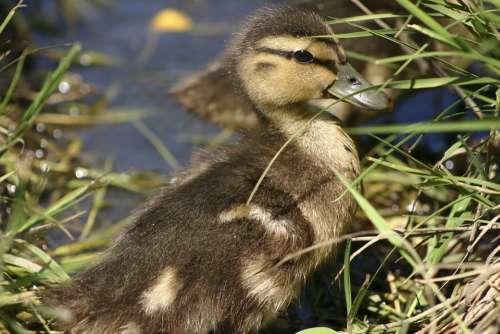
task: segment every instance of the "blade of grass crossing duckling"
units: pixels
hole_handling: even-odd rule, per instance
[[[307,127],[324,113],[337,104],[341,102],[346,102],[348,99],[353,97],[358,94],[377,88],[377,86],[372,86],[370,87],[364,88],[353,92],[336,100],[329,105],[319,111],[306,122],[283,144],[270,161],[263,172],[259,178],[246,203],[246,205],[249,205],[255,195],[263,180],[276,160],[291,142],[295,140],[299,136],[307,129]]]

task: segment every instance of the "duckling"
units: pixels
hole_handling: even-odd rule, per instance
[[[260,119],[254,111],[252,104],[245,95],[232,93],[232,81],[226,65],[228,54],[222,54],[205,69],[179,81],[169,92],[183,108],[218,126],[231,129],[248,129],[256,126]],[[334,1],[324,0],[293,1],[298,3],[296,7],[306,10],[314,11],[324,16],[330,16],[339,18],[365,14],[350,0],[338,0]],[[377,58],[383,58],[400,54],[401,50],[398,45],[387,40],[379,39],[368,42],[362,42],[358,39],[346,39],[343,44],[350,51],[371,56]],[[360,70],[363,75],[373,82],[383,82],[392,76],[391,71],[385,67],[371,63],[353,60],[353,65]],[[354,119],[359,113],[360,109],[346,103],[338,103],[331,110],[338,117],[344,121]],[[398,4],[393,1],[377,1],[370,4],[370,9],[377,11],[393,11],[398,9]],[[336,25],[336,33],[345,33],[355,31],[354,27],[346,25]],[[312,103],[320,108],[332,104],[328,101],[322,101],[316,100]],[[368,22],[368,27],[376,29],[376,25]],[[395,92],[391,92],[393,98],[396,97]],[[362,114],[368,116],[368,112]]]
[[[332,95],[340,97],[370,85],[347,63],[344,51],[337,41],[330,39],[315,39],[310,37],[332,34],[331,28],[316,14],[287,6],[261,10],[247,20],[241,31],[230,44],[226,66],[230,71],[234,86],[251,103],[261,121],[259,127],[243,135],[238,143],[229,144],[214,155],[204,158],[202,167],[192,166],[174,183],[166,188],[137,214],[134,221],[97,264],[77,276],[67,285],[50,288],[41,296],[46,304],[69,309],[73,319],[64,327],[70,333],[120,333],[124,334],[155,333],[189,334],[196,333],[250,333],[256,331],[286,308],[296,296],[305,279],[333,253],[334,247],[326,247],[279,264],[284,257],[319,242],[337,237],[348,229],[357,205],[351,196],[341,196],[346,189],[334,173],[341,173],[351,181],[359,174],[359,161],[353,142],[335,118],[323,114],[308,122],[314,114],[304,105],[310,100]],[[388,102],[384,93],[371,91],[351,96],[347,100],[358,105],[379,109],[385,108]],[[247,202],[258,180],[277,151],[300,130],[300,134],[276,159],[251,201]]]

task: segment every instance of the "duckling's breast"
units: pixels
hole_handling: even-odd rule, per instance
[[[310,168],[318,174],[331,181],[324,183],[304,200],[300,201],[299,208],[305,218],[311,225],[314,235],[314,244],[326,241],[334,241],[349,229],[356,210],[356,204],[352,196],[348,193],[344,184],[338,177],[338,173],[344,176],[347,181],[353,182],[359,174],[360,170],[359,158],[353,141],[346,133],[338,121],[329,117],[321,117],[309,124],[303,134],[297,137],[295,147],[308,157],[311,164]],[[316,252],[316,265],[332,252],[332,248],[325,247]]]
[[[312,159],[326,168],[332,170],[342,173],[347,179],[352,180],[358,176],[360,168],[358,155],[353,141],[350,136],[346,133],[338,121],[332,118],[328,118],[318,120],[313,122],[298,140],[299,145]]]
[[[313,162],[315,166],[322,168],[324,172],[329,171],[334,171],[342,173],[347,179],[352,180],[358,176],[360,168],[357,151],[354,143],[351,137],[346,133],[338,119],[328,113],[324,113],[317,115],[306,107],[302,106],[288,110],[279,110],[274,113],[274,123],[284,134],[288,138],[294,137],[294,142],[298,148],[305,155]]]

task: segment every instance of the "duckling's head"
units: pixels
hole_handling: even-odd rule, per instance
[[[330,27],[315,13],[288,7],[278,7],[261,10],[248,19],[241,32],[233,42],[230,55],[232,69],[237,75],[244,91],[259,109],[273,109],[321,98],[330,97],[342,98],[348,96],[354,92],[371,86],[368,82],[348,64],[345,53],[338,41],[331,37],[333,33]],[[365,108],[379,110],[387,108],[389,101],[385,94],[372,89],[346,98],[346,101]]]

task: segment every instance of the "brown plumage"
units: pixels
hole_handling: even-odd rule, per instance
[[[350,196],[340,196],[346,190],[334,173],[339,172],[352,181],[359,172],[359,162],[353,142],[345,133],[336,119],[324,114],[307,124],[313,114],[304,106],[307,101],[320,97],[336,82],[336,69],[344,61],[340,47],[334,42],[315,41],[307,36],[332,34],[330,28],[315,14],[286,7],[262,10],[249,19],[230,47],[226,65],[232,76],[232,84],[251,104],[262,120],[257,128],[244,135],[239,142],[226,147],[189,168],[138,213],[133,223],[96,265],[77,276],[67,285],[48,289],[41,298],[50,305],[67,308],[74,316],[69,323],[63,324],[69,333],[175,334],[210,333],[249,333],[255,331],[287,307],[308,275],[331,255],[333,248],[324,248],[276,266],[285,256],[322,241],[336,237],[348,228],[355,210],[355,203]],[[263,181],[250,204],[245,203],[269,161],[288,139],[302,129],[305,130],[279,156]]]

